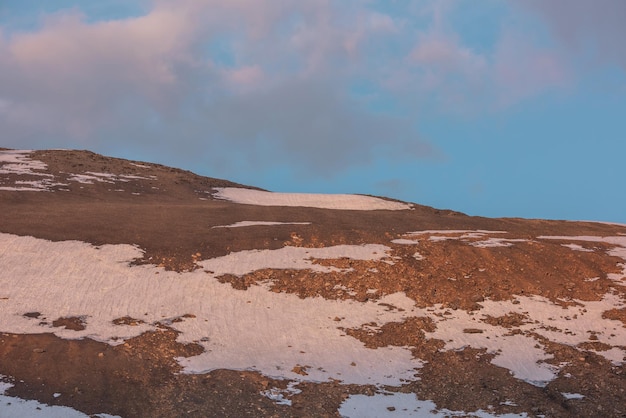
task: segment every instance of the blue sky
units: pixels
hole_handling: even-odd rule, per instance
[[[626,35],[626,3],[622,0],[508,0],[344,0],[340,1],[304,0],[120,0],[104,2],[26,0],[0,3],[0,146],[15,148],[77,148],[125,158],[153,161],[277,191],[350,192],[381,195],[476,215],[626,222],[626,193],[624,167],[626,152]]]

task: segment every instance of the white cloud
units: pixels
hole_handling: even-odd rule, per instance
[[[363,47],[372,36],[394,32],[394,20],[384,14],[365,11],[358,2],[335,4],[313,1],[262,1],[258,2],[185,0],[180,2],[157,1],[146,15],[124,19],[93,21],[73,10],[46,16],[40,27],[0,38],[0,81],[0,96],[3,101],[0,124],[10,146],[41,146],[44,138],[59,141],[66,147],[86,147],[102,151],[130,147],[212,159],[215,147],[228,148],[222,155],[260,163],[259,146],[302,161],[301,168],[331,173],[361,159],[366,162],[372,157],[370,148],[384,139],[389,144],[415,142],[416,133],[409,123],[371,113],[359,102],[350,98],[347,92],[350,77],[357,73],[368,74],[359,63]],[[224,61],[210,48],[225,38],[228,60]],[[427,147],[418,145],[418,156]]]
[[[261,0],[257,1],[183,0],[175,2],[154,0],[144,14],[123,19],[95,20],[78,12],[79,8],[44,16],[40,25],[20,32],[0,30],[0,125],[6,146],[23,147],[55,146],[89,148],[102,152],[133,148],[146,157],[168,154],[168,163],[190,165],[189,158],[222,167],[275,165],[277,158],[298,160],[300,169],[326,177],[354,164],[367,164],[376,157],[374,148],[384,146],[389,158],[433,156],[433,147],[418,138],[419,108],[433,106],[441,112],[469,109],[476,111],[519,102],[554,87],[567,86],[572,77],[566,58],[524,36],[503,29],[495,48],[478,50],[467,42],[452,24],[456,2],[425,2],[388,13],[365,1]],[[556,18],[552,7],[537,6],[530,0],[528,4],[553,19],[564,39],[584,39],[580,35],[568,35],[580,17]],[[592,39],[607,40],[607,51],[618,30],[610,18],[608,27]],[[594,27],[607,12],[595,10],[581,25],[581,31]],[[395,118],[374,109],[391,103],[405,114]],[[351,94],[355,82],[369,86],[366,95]]]

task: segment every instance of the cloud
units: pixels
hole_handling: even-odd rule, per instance
[[[599,60],[605,63],[619,64],[626,69],[626,50],[623,45],[626,34],[626,3],[622,0],[604,0],[600,2],[596,2],[585,0],[519,0],[519,4],[536,14],[544,20],[556,38],[573,52],[586,55],[589,63]]]
[[[64,13],[48,17],[39,31],[14,34],[0,46],[4,49],[0,63],[0,96],[11,104],[2,122],[25,136],[66,135],[78,141],[88,141],[95,131],[115,122],[117,113],[124,104],[131,102],[161,109],[167,108],[182,84],[182,73],[194,64],[188,47],[191,39],[184,17],[156,10],[147,16],[132,19],[91,24],[84,21],[84,17],[75,13]]]
[[[299,2],[265,0],[253,3],[245,1],[183,0],[175,3],[159,1],[144,15],[123,19],[92,21],[74,9],[47,15],[37,28],[0,37],[0,124],[6,145],[18,147],[56,146],[91,148],[104,152],[134,150],[146,155],[158,153],[182,160],[190,158],[225,167],[248,164],[259,167],[276,164],[275,157],[295,161],[298,169],[329,176],[351,165],[365,164],[373,158],[373,148],[384,143],[391,158],[395,156],[428,157],[432,147],[420,140],[411,120],[373,112],[365,103],[349,95],[350,78],[356,75],[368,77],[360,63],[369,52],[367,42],[377,35],[394,33],[394,20],[385,14],[364,9],[356,1],[337,4],[307,0]],[[226,51],[216,52],[211,48],[220,42]]]
[[[553,49],[536,45],[527,37],[512,31],[507,31],[498,43],[494,54],[492,78],[496,86],[495,97],[497,105],[506,107],[554,88],[564,88],[571,84],[573,75],[566,58]]]
[[[58,146],[84,148],[124,155],[126,150],[151,158],[167,155],[167,163],[188,165],[200,162],[223,168],[266,167],[292,160],[294,169],[329,177],[350,166],[365,165],[377,158],[397,159],[440,158],[436,146],[422,139],[418,132],[423,108],[446,114],[462,108],[476,111],[514,104],[551,89],[567,86],[572,74],[565,57],[521,32],[503,28],[494,48],[476,49],[453,26],[456,2],[427,2],[386,9],[368,1],[212,0],[140,0],[146,11],[126,18],[108,18],[100,20],[75,8],[45,15],[38,25],[21,30],[0,27],[0,128],[5,146],[21,147]],[[587,38],[580,33],[595,29],[606,11],[589,11],[588,21],[580,23],[581,15],[557,17],[553,8],[530,0],[520,0],[525,6],[549,20],[563,41],[573,45]],[[611,23],[592,39],[607,42],[607,53],[621,29]],[[587,11],[586,3],[574,1],[577,7]]]

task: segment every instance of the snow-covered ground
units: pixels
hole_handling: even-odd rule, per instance
[[[472,412],[458,411],[451,411],[447,409],[437,409],[435,402],[420,400],[413,394],[387,392],[383,392],[372,396],[360,395],[352,395],[342,403],[339,412],[342,417],[367,418],[394,418],[398,417],[415,418],[437,418],[460,417],[495,418],[512,418],[527,417],[527,413],[517,414],[494,414],[481,410]]]
[[[37,160],[31,158],[32,151],[28,150],[0,150],[0,190],[7,191],[29,191],[33,192],[50,191],[56,186],[68,186],[68,183],[61,183],[55,180],[55,175],[47,172],[47,165],[41,161]],[[120,182],[124,183],[133,180],[155,180],[156,176],[143,176],[119,174],[91,172],[87,172],[82,174],[69,174],[66,181],[84,184],[93,184],[95,182],[115,184]],[[11,186],[3,186],[2,175],[10,174],[26,178],[26,180],[15,180]]]
[[[63,338],[88,337],[113,344],[155,328],[158,321],[166,322],[181,333],[180,341],[201,343],[207,350],[199,356],[179,360],[187,372],[205,372],[220,368],[257,370],[269,376],[299,380],[323,381],[331,378],[345,382],[396,385],[415,378],[422,363],[405,347],[365,348],[362,343],[346,335],[340,328],[357,328],[372,321],[379,325],[412,317],[431,317],[437,328],[426,337],[444,340],[447,350],[467,347],[484,348],[495,355],[492,362],[511,371],[515,377],[542,387],[558,374],[558,366],[545,363],[550,357],[532,334],[538,334],[557,342],[573,346],[586,341],[592,333],[598,341],[613,348],[598,353],[618,365],[624,361],[626,330],[619,321],[602,318],[603,311],[624,307],[624,301],[610,292],[600,301],[574,301],[577,305],[564,308],[538,296],[517,296],[515,301],[484,301],[480,310],[472,312],[457,310],[442,316],[443,306],[419,308],[402,293],[390,295],[375,303],[312,298],[302,299],[292,294],[270,292],[265,286],[253,286],[245,291],[235,290],[228,284],[219,283],[214,277],[224,274],[242,275],[261,269],[308,269],[320,272],[342,272],[337,267],[314,264],[312,260],[346,258],[391,262],[385,245],[345,245],[323,248],[286,247],[275,250],[249,250],[201,261],[202,269],[185,273],[169,272],[154,266],[128,266],[131,260],[141,255],[141,250],[129,245],[106,245],[99,247],[76,241],[55,242],[0,233],[0,299],[1,331],[19,333],[53,332]],[[483,322],[488,316],[497,317],[510,313],[522,315],[529,320],[519,327],[521,334],[511,335],[510,330]],[[86,330],[76,331],[50,327],[51,320],[74,315],[84,319]],[[113,320],[126,315],[146,322],[136,327],[113,325]],[[40,325],[41,320],[23,316],[28,312],[41,312],[49,325]],[[626,237],[607,237],[603,241],[626,245]],[[308,374],[303,376],[292,371],[297,366],[304,367]],[[170,321],[186,314],[195,316],[176,323]],[[387,310],[379,302],[396,306],[404,310]],[[480,331],[469,333],[463,331],[470,328]]]
[[[373,350],[367,348],[359,341],[347,336],[338,327],[354,328],[373,321],[381,324],[404,319],[411,311],[412,301],[403,294],[389,295],[381,301],[404,308],[406,312],[390,311],[374,302],[336,301],[319,298],[300,299],[297,295],[272,293],[262,286],[254,286],[243,292],[213,279],[218,274],[241,274],[263,268],[314,268],[322,271],[334,269],[311,264],[310,258],[336,258],[379,259],[385,257],[385,247],[380,245],[342,246],[314,249],[287,247],[278,250],[248,251],[203,261],[203,269],[181,274],[150,266],[128,266],[129,261],[141,255],[140,250],[130,245],[106,245],[98,248],[78,241],[55,242],[0,233],[0,299],[1,331],[19,333],[53,332],[63,338],[88,337],[113,344],[156,328],[156,321],[169,322],[188,313],[196,316],[170,325],[181,332],[180,341],[201,343],[207,351],[198,356],[179,360],[187,372],[204,372],[220,368],[257,370],[269,376],[301,380],[324,381],[331,378],[350,383],[399,385],[402,381],[413,379],[421,365],[421,361],[413,359],[409,350],[401,347],[391,347]],[[48,322],[66,316],[84,317],[86,330],[75,331],[38,325],[44,316]],[[146,323],[134,327],[114,325],[112,320],[125,316],[140,319]],[[297,366],[305,367],[309,375],[303,376],[292,371]],[[22,316],[28,312],[42,312],[42,317],[35,319]]]
[[[7,191],[47,191],[54,186],[66,186],[63,184],[54,182],[54,176],[48,173],[41,173],[48,168],[46,164],[40,161],[31,159],[29,156],[32,151],[12,150],[2,150],[0,153],[0,190]],[[27,176],[28,180],[16,181],[14,185],[10,186],[3,186],[2,177],[7,174],[22,176]],[[33,181],[32,177],[39,178]]]
[[[89,338],[115,345],[165,323],[180,332],[179,341],[200,343],[205,350],[201,355],[178,359],[185,373],[202,373],[217,369],[255,370],[269,377],[292,380],[288,390],[269,389],[262,394],[279,403],[289,404],[289,397],[298,391],[297,382],[337,380],[346,383],[398,386],[417,379],[424,362],[413,357],[410,347],[367,348],[362,342],[347,335],[343,329],[367,327],[375,330],[390,322],[400,322],[413,317],[429,317],[436,327],[425,336],[445,342],[444,350],[456,350],[468,347],[483,349],[493,355],[492,364],[508,369],[513,377],[542,387],[558,376],[562,364],[549,364],[551,357],[537,336],[574,347],[591,338],[609,349],[596,352],[617,366],[626,361],[626,329],[621,322],[602,317],[605,311],[625,308],[626,301],[615,292],[609,292],[599,301],[574,300],[565,308],[537,295],[514,295],[514,300],[481,302],[477,311],[448,310],[442,304],[420,309],[403,292],[387,295],[377,301],[329,300],[319,297],[302,299],[293,294],[271,292],[265,283],[241,291],[215,279],[224,274],[240,276],[263,269],[304,269],[319,273],[342,273],[351,270],[333,266],[332,260],[344,258],[394,264],[390,246],[380,244],[342,245],[321,248],[285,247],[274,250],[247,250],[197,262],[202,268],[178,274],[152,265],[130,266],[132,260],[143,255],[140,249],[131,245],[94,245],[77,241],[52,242],[46,240],[0,233],[0,332],[32,334],[50,331],[62,338]],[[435,410],[432,401],[417,399],[413,394],[381,393],[374,396],[354,395],[345,400],[340,411],[345,416],[435,416],[496,416],[487,411],[466,412]],[[364,196],[344,196],[294,195],[226,188],[218,191],[217,196],[240,203],[326,207],[349,209],[408,209],[407,205]],[[420,241],[460,240],[470,246],[513,246],[524,240],[505,238],[506,231],[466,230],[444,231],[415,231],[388,243],[419,247]],[[626,234],[607,237],[585,236],[538,236],[534,240],[561,240],[571,251],[591,251],[580,242],[598,242],[613,246],[606,253],[623,259],[623,273],[608,275],[618,286],[626,283]],[[47,411],[47,416],[84,416],[51,407],[2,395],[7,386],[0,387],[0,418],[10,402],[14,411]],[[2,152],[3,172],[35,174],[44,167],[29,160],[26,153]],[[511,314],[525,319],[514,334],[510,329],[488,323],[488,319]],[[52,327],[52,320],[63,317],[80,317],[86,328],[80,331]],[[309,223],[295,222],[243,221],[221,227],[243,227]],[[141,321],[137,326],[115,325],[112,320],[128,316]],[[584,395],[566,393],[566,399],[580,399]],[[39,318],[25,317],[25,313],[40,312]],[[415,251],[414,257],[422,261],[425,256]],[[324,266],[314,262],[321,258],[328,261]],[[388,309],[389,304],[400,309]]]
[[[343,210],[405,210],[413,208],[411,204],[386,200],[369,196],[342,194],[315,194],[293,193],[280,193],[255,190],[240,188],[229,187],[225,188],[216,188],[216,193],[212,194],[216,198],[226,200],[237,203],[264,206],[310,207],[315,208]]]
[[[94,184],[94,181],[97,182],[114,184],[118,182],[127,182],[131,180],[153,180],[157,178],[154,176],[149,176],[149,177],[133,175],[122,175],[124,174],[117,175],[109,173],[90,172],[86,172],[83,174],[71,174],[68,178],[68,180],[84,184]]]

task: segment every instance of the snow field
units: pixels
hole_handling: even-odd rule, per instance
[[[219,273],[241,274],[254,267],[252,261],[245,270],[235,263],[235,255],[204,261],[203,265],[218,273],[208,274],[201,270],[180,274],[149,266],[128,266],[128,262],[142,253],[130,245],[106,245],[99,248],[76,241],[54,242],[0,233],[0,265],[0,311],[2,332],[23,333],[53,332],[61,338],[89,338],[113,344],[156,328],[154,322],[171,320],[189,313],[196,316],[170,325],[181,333],[180,342],[199,342],[207,350],[199,356],[179,360],[187,373],[206,372],[220,368],[257,370],[269,376],[297,380],[323,381],[333,378],[349,383],[397,385],[413,379],[422,363],[412,358],[409,350],[399,347],[368,349],[359,341],[347,336],[338,327],[357,327],[364,323],[399,321],[411,314],[412,301],[403,294],[390,295],[380,301],[404,308],[405,312],[390,311],[374,302],[334,301],[317,298],[301,299],[295,295],[270,292],[262,286],[254,286],[243,292],[213,279]],[[300,257],[300,264],[289,263],[289,268],[309,268],[311,255],[324,258],[365,257],[372,259],[384,256],[385,246],[344,246],[316,249],[288,247],[280,250],[251,253],[257,269],[286,264],[280,258]],[[85,318],[86,330],[75,331],[38,325],[43,319],[26,318],[22,314],[37,311],[49,322],[59,317],[78,316]],[[111,320],[128,316],[147,322],[136,326],[114,325]],[[298,365],[304,367],[308,375],[303,376],[291,370]]]
[[[215,198],[226,200],[236,203],[263,206],[311,207],[316,208],[342,210],[407,210],[412,208],[411,204],[386,200],[369,196],[342,194],[315,194],[293,193],[280,193],[255,190],[240,188],[229,187],[225,188],[215,188],[216,192],[212,195]]]
[[[312,260],[346,258],[390,262],[389,247],[380,244],[344,245],[322,248],[285,247],[275,250],[249,250],[200,261],[202,269],[180,274],[152,266],[129,266],[128,262],[141,255],[141,251],[132,245],[106,245],[99,247],[76,241],[55,242],[0,233],[0,315],[3,319],[0,331],[18,333],[52,332],[63,338],[91,338],[111,344],[120,344],[126,339],[154,329],[160,320],[180,332],[179,341],[200,343],[206,351],[198,356],[177,359],[187,373],[201,373],[220,368],[256,370],[270,377],[304,381],[323,381],[335,379],[348,383],[398,386],[407,381],[418,379],[421,360],[413,358],[407,347],[365,348],[361,342],[346,335],[340,328],[358,328],[374,321],[379,327],[389,322],[399,322],[411,317],[430,317],[437,327],[425,336],[444,341],[446,350],[457,350],[466,347],[485,349],[494,355],[493,364],[508,369],[513,376],[537,386],[544,386],[558,375],[561,366],[546,363],[551,357],[533,333],[571,347],[593,339],[612,348],[597,353],[617,365],[624,363],[626,352],[626,329],[621,322],[602,318],[605,311],[626,306],[624,300],[614,293],[607,293],[601,301],[573,301],[575,305],[564,308],[538,296],[517,296],[515,301],[483,301],[478,311],[447,310],[442,305],[421,309],[402,293],[388,295],[377,302],[361,302],[313,298],[301,299],[292,294],[270,292],[263,284],[241,292],[214,279],[223,274],[243,275],[261,269],[307,269],[320,272],[343,271],[338,268],[318,265]],[[611,237],[537,237],[543,239],[606,242],[617,246],[608,253],[626,259],[626,236]],[[509,329],[484,322],[487,316],[498,317],[512,313],[523,315],[527,322],[517,327],[522,333],[512,335]],[[39,325],[43,318],[48,322],[63,316],[79,316],[85,319],[86,330],[76,331]],[[430,416],[431,407],[413,398],[406,407],[407,395],[395,394],[393,408],[403,408],[414,416]],[[342,413],[347,416],[365,416],[359,408],[363,400],[351,397],[344,404]],[[366,402],[381,402],[368,409],[383,417],[391,398],[377,395]],[[114,325],[112,319],[129,316],[146,322],[134,327]],[[292,391],[269,391],[264,396],[286,404]],[[40,319],[23,317],[25,312],[42,312]],[[399,244],[418,245],[419,240],[393,241]],[[386,303],[405,310],[389,310],[378,303]],[[481,234],[482,239],[488,231],[464,231],[463,234]],[[191,313],[181,323],[171,321]],[[492,416],[481,410],[475,416]]]

